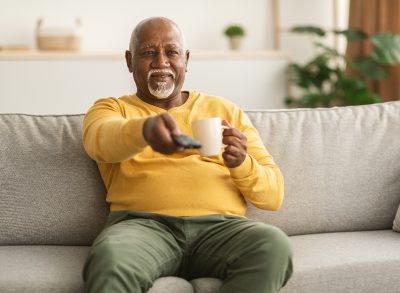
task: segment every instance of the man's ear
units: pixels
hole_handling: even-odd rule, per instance
[[[186,59],[185,62],[185,72],[187,72],[187,68],[190,55],[190,51],[188,50],[186,50],[185,56],[186,54],[185,59]]]
[[[132,55],[130,51],[128,50],[126,50],[125,53],[125,57],[128,69],[131,74],[133,71],[132,59]]]

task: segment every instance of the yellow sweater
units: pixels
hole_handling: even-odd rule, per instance
[[[110,98],[98,100],[89,110],[84,119],[83,132],[84,147],[91,158],[96,161],[107,190],[107,200],[112,211],[123,210],[130,210],[176,216],[193,216],[215,214],[226,214],[244,216],[246,209],[244,197],[261,209],[276,210],[280,207],[283,199],[283,178],[280,171],[263,145],[256,130],[241,109],[224,99],[191,91],[187,100],[183,105],[168,110],[177,122],[182,132],[192,136],[191,121],[212,117],[220,117],[245,134],[248,140],[248,154],[244,162],[238,167],[228,168],[224,165],[222,156],[209,158],[199,157],[197,150],[189,150],[171,155],[164,155],[154,151],[145,141],[142,134],[143,123],[148,117],[160,114],[167,110],[143,102],[136,96],[124,96],[118,99]]]

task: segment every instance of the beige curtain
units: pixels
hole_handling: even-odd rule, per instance
[[[368,34],[374,34],[378,32],[390,32],[400,34],[400,0],[350,0],[349,21],[349,27],[361,29]],[[393,67],[387,67],[386,70],[388,77],[381,81],[370,81],[368,84],[373,91],[380,95],[383,101],[400,100],[400,66]],[[351,58],[358,56],[362,56],[370,53],[372,47],[369,41],[362,42],[364,43],[358,42],[348,43],[346,55]]]

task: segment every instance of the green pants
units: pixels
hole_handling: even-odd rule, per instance
[[[214,277],[223,280],[219,293],[262,293],[277,292],[285,284],[292,274],[291,247],[288,237],[276,227],[244,218],[224,215],[215,215],[192,217],[175,217],[153,214],[121,211],[111,213],[106,226],[93,243],[84,268],[83,277],[86,283],[86,292],[94,293],[146,292],[157,278],[165,276],[178,276],[189,280],[204,277]]]

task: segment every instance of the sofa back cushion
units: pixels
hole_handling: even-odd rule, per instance
[[[83,115],[59,116],[37,116],[10,114],[1,114],[0,120],[0,245],[25,244],[60,244],[87,245],[91,243],[104,225],[108,209],[105,203],[105,189],[98,172],[96,164],[87,156],[83,148],[81,134]]]
[[[246,216],[276,225],[290,235],[312,233],[341,231],[390,229],[400,202],[400,101],[380,104],[324,109],[303,109],[272,111],[248,111],[248,115],[259,131],[265,145],[281,169],[285,179],[285,198],[282,208],[277,212],[266,212],[250,206]]]
[[[276,212],[263,211],[249,205],[247,216],[279,227],[290,235],[324,232],[383,229],[391,228],[400,199],[400,102],[329,109],[315,109],[246,111],[258,130],[265,144],[284,174],[285,180],[285,199],[282,208]],[[15,114],[1,114],[0,119],[0,240],[0,245],[27,244],[54,244],[89,245],[101,230],[108,214],[108,207],[105,203],[106,192],[96,165],[85,153],[81,139],[82,115],[39,116]]]

